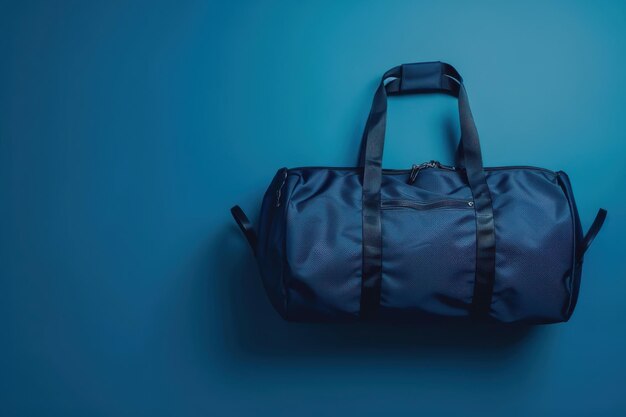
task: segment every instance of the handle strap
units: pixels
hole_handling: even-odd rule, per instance
[[[257,240],[257,236],[255,232],[251,222],[248,218],[243,211],[240,206],[236,205],[230,209],[232,215],[234,219],[246,238],[255,256],[256,256]]]
[[[428,62],[426,63],[419,63],[405,64],[392,68],[383,75],[383,82],[385,82],[385,90],[388,96],[415,94],[432,93],[441,93],[450,95],[456,97],[459,95],[459,89],[463,81],[461,76],[456,69],[449,64],[440,62]],[[363,133],[359,154],[358,165],[361,168],[365,163],[365,149],[367,129]],[[463,165],[463,152],[460,142],[455,157],[455,163],[458,167]]]
[[[393,68],[384,74],[375,95],[366,125],[361,147],[361,164],[363,168],[362,209],[363,257],[361,295],[361,317],[366,318],[374,315],[380,302],[382,275],[382,243],[380,197],[382,180],[382,160],[385,137],[388,89],[393,94],[407,94],[427,92],[441,92],[458,95],[461,133],[460,145],[468,182],[474,198],[476,225],[476,269],[472,311],[475,315],[485,315],[489,311],[495,273],[495,230],[491,197],[484,172],[478,134],[469,105],[469,101],[459,74],[451,65],[439,62],[408,64]],[[390,76],[395,79],[388,83]]]
[[[592,224],[580,243],[577,253],[577,260],[580,261],[601,229],[606,219],[607,214],[607,210],[600,208]]]
[[[388,95],[395,95],[437,92],[458,96],[459,91],[459,87],[462,82],[462,78],[455,68],[446,63],[438,62],[423,63],[405,64],[394,68],[388,72],[388,77],[395,77],[396,79],[386,84],[386,90]]]

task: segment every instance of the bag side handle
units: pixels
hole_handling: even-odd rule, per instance
[[[581,241],[576,254],[578,262],[580,262],[593,241],[601,229],[606,219],[607,214],[607,210],[600,208],[592,224],[585,235]]]
[[[252,223],[241,208],[241,207],[235,204],[230,210],[233,217],[239,227],[246,238],[255,256],[256,256],[257,240],[257,236],[255,231],[252,225]]]

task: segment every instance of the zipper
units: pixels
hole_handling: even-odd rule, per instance
[[[428,210],[442,208],[456,208],[461,209],[463,208],[468,209],[474,207],[474,202],[470,200],[455,200],[451,199],[445,200],[440,200],[429,202],[421,202],[409,200],[392,199],[394,200],[383,200],[381,203],[381,209],[401,209],[406,208],[418,210]]]
[[[283,176],[282,181],[276,192],[276,202],[275,206],[280,208],[280,203],[282,191],[283,186],[284,187],[288,174],[288,170],[284,168],[283,172]]]
[[[454,171],[457,169],[452,166],[443,165],[438,161],[432,160],[418,165],[414,164],[409,175],[408,184],[413,184],[415,181],[420,171],[426,168],[436,168]]]
[[[518,165],[512,166],[484,167],[483,171],[491,171],[512,170],[519,169],[540,171],[556,175],[556,172],[545,168],[532,166]],[[295,171],[307,169],[320,169],[340,171],[351,171],[355,172],[362,171],[362,168],[354,167],[343,167],[321,166],[304,166],[291,168],[288,171]],[[383,174],[392,175],[410,174],[413,169],[382,169]],[[453,171],[465,171],[464,167],[457,167],[440,164],[436,168]]]

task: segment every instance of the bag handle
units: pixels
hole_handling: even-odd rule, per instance
[[[392,68],[383,76],[383,80],[387,79],[390,81],[385,84],[385,89],[388,96],[430,93],[441,93],[450,95],[455,97],[459,97],[459,89],[463,80],[461,76],[455,68],[449,64],[440,62],[422,63],[406,64]],[[359,167],[364,166],[365,155],[366,129],[363,134],[359,156]],[[461,144],[459,144],[455,158],[455,163],[459,165],[462,164],[463,157]]]
[[[362,188],[363,258],[361,294],[361,317],[366,318],[372,316],[379,306],[382,277],[382,242],[380,201],[381,197],[382,171],[382,162],[386,125],[387,95],[441,92],[458,96],[461,133],[460,146],[468,182],[473,196],[476,222],[476,271],[472,310],[477,315],[485,315],[489,311],[495,273],[495,235],[492,202],[484,171],[478,134],[469,105],[469,101],[460,75],[451,65],[440,62],[425,63],[405,64],[391,69],[384,74],[376,91],[366,125],[361,146],[360,164],[363,168]]]
[[[397,78],[386,85],[386,90],[388,95],[396,95],[435,92],[441,92],[458,97],[459,87],[463,80],[461,76],[456,69],[447,63],[437,62],[406,64],[393,68],[388,76]]]

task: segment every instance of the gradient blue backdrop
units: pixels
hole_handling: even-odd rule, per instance
[[[626,136],[626,2],[460,2],[374,1],[235,2],[21,1],[0,6],[0,416],[25,416],[420,415],[431,416],[626,416]],[[487,165],[527,164],[565,170],[571,176],[585,229],[601,205],[609,210],[608,222],[587,256],[578,308],[569,324],[500,331],[486,326],[412,326],[288,324],[280,320],[266,299],[250,252],[227,210],[237,202],[256,217],[262,194],[278,167],[308,165],[352,166],[378,76],[397,63],[442,59],[455,65],[466,79]],[[395,98],[391,101],[385,164],[398,169],[434,158],[448,163],[457,131],[455,99],[448,97]]]

